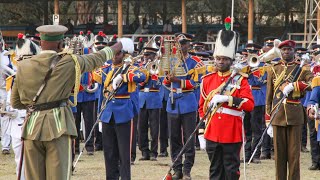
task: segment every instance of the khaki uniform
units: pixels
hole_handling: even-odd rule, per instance
[[[75,138],[77,134],[76,128],[72,112],[70,106],[66,106],[40,111],[34,111],[23,125],[22,136],[26,142],[24,147],[25,155],[24,159],[25,163],[25,174],[27,180],[41,180],[45,179],[60,180],[70,179],[71,175],[71,138]],[[42,51],[40,54],[19,63],[16,77],[12,92],[11,103],[13,108],[22,109],[26,109],[26,106],[32,104],[32,100],[42,84],[53,59],[58,54],[53,51]],[[35,104],[40,104],[69,99],[75,83],[75,63],[70,55],[65,54],[60,60],[54,68],[46,85]],[[78,56],[77,57],[81,73],[94,70],[94,69],[103,65],[106,60],[112,59],[114,54],[112,48],[107,48],[99,52],[88,55]]]
[[[276,178],[280,180],[287,179],[287,163],[289,167],[289,179],[300,179],[300,159],[301,137],[301,127],[306,119],[306,114],[304,109],[300,102],[300,98],[304,96],[305,90],[311,90],[311,83],[313,76],[309,69],[304,66],[299,75],[298,81],[294,81],[294,89],[280,106],[279,112],[276,114],[272,123],[273,127],[273,131],[275,152],[276,174]],[[299,66],[300,65],[294,62],[290,63],[285,63],[282,59],[278,64],[271,67],[268,72],[267,83],[266,108],[266,114],[271,116],[274,112],[283,95],[282,91],[286,84],[285,82],[291,82]]]

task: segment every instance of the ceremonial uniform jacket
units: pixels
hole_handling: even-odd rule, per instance
[[[295,125],[301,125],[307,120],[305,110],[301,104],[300,98],[304,96],[306,90],[311,90],[311,82],[313,75],[309,69],[304,66],[299,74],[298,78],[299,79],[293,82],[294,88],[293,92],[291,92],[285,102],[280,105],[279,112],[275,115],[272,125],[280,126]],[[280,60],[280,62],[272,67],[268,72],[267,83],[266,108],[266,122],[270,121],[270,117],[276,108],[276,106],[280,101],[282,99],[283,95],[282,91],[285,85],[284,82],[291,82],[297,70],[300,65],[296,62],[287,63],[283,60]]]
[[[204,135],[205,138],[211,141],[222,143],[233,143],[242,142],[242,121],[243,111],[252,111],[254,107],[254,102],[253,98],[247,78],[240,75],[236,75],[231,82],[227,87],[224,95],[229,95],[229,101],[223,104],[212,117],[207,119],[207,126]],[[204,116],[207,109],[210,101],[215,94],[220,94],[220,91],[232,73],[230,72],[223,73],[219,72],[214,72],[203,77],[201,85],[201,94],[199,104],[199,114],[201,119]]]
[[[32,104],[33,99],[43,82],[45,76],[50,67],[52,61],[58,54],[54,51],[43,51],[38,55],[36,55],[27,61],[23,61],[19,62],[18,68],[14,85],[13,86],[11,98],[11,104],[13,108],[20,109],[26,109],[28,105]],[[29,118],[23,125],[22,137],[29,140],[50,141],[63,135],[70,135],[76,137],[77,133],[72,112],[70,106],[66,106],[40,111],[34,111]],[[45,87],[39,97],[36,104],[40,104],[62,100],[67,100],[70,96],[75,83],[75,62],[70,55],[64,55],[56,65]],[[104,50],[88,55],[77,56],[77,62],[79,63],[80,73],[90,71],[103,65],[106,60],[113,58],[114,54],[112,48],[105,48]]]
[[[137,86],[135,91],[131,93],[130,92],[130,97],[134,105],[134,116],[138,115],[140,111],[139,104],[139,86]],[[138,67],[138,64],[132,64],[137,67]]]
[[[105,100],[108,96],[108,93],[104,93],[107,91],[111,92],[113,91],[112,86],[112,81],[114,77],[122,72],[123,82],[121,83],[114,96],[111,100],[107,101],[105,108],[103,108],[105,102],[100,102],[101,106],[101,113],[100,120],[105,123],[109,123],[113,114],[115,123],[124,123],[130,121],[134,117],[135,113],[134,101],[130,100],[130,94],[136,91],[136,84],[144,81],[146,77],[144,74],[139,71],[136,67],[131,65],[126,68],[125,72],[122,71],[123,64],[117,66],[113,65],[109,68],[102,69],[102,76],[103,88],[105,92],[102,92]]]
[[[171,103],[172,103],[171,99],[171,95],[170,94],[167,100],[167,112],[175,114],[184,114],[196,111],[198,108],[198,102],[194,91],[197,86],[195,84],[201,82],[201,74],[205,74],[206,70],[204,65],[202,61],[197,57],[189,55],[185,60],[182,65],[186,72],[188,74],[184,76],[179,76],[180,82],[173,82],[173,90],[174,108],[172,108]],[[169,90],[171,94],[171,83],[165,78],[163,81],[164,87]]]
[[[160,92],[161,100],[163,101],[167,101],[169,97],[170,91],[169,92],[168,87],[167,89],[163,83],[164,77],[160,77],[162,84],[162,86],[160,88]]]
[[[250,85],[252,90],[252,94],[254,98],[254,105],[257,106],[263,106],[265,105],[266,95],[266,84],[267,74],[268,73],[264,72],[263,67],[259,67],[251,73],[250,74],[248,78],[248,81]]]
[[[312,84],[312,90],[310,94],[310,98],[308,102],[308,105],[313,105],[318,104],[319,106],[320,98],[320,76],[317,76],[313,79]],[[319,120],[315,120],[315,126],[317,130],[318,128],[317,135],[317,141],[320,141],[320,125]]]
[[[146,109],[160,109],[162,106],[162,101],[160,93],[161,82],[158,76],[156,75],[149,75],[149,73],[146,73],[148,77],[147,77],[145,81],[139,84],[140,89],[139,96],[139,108],[143,108],[145,106]]]
[[[92,101],[96,100],[96,94],[94,93],[90,93],[86,91],[85,90],[84,88],[80,88],[80,90],[77,97],[78,98],[78,102],[85,102]],[[92,83],[91,75],[91,73],[87,72],[86,72],[82,74],[81,81],[81,85],[82,87],[87,86]],[[91,82],[89,82],[90,80]]]

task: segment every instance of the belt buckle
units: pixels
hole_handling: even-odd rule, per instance
[[[151,90],[148,88],[144,88],[144,92],[149,92]]]
[[[176,91],[177,95],[178,94],[182,93],[182,89],[181,88],[177,88]]]

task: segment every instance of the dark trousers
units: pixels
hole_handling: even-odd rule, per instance
[[[250,121],[251,117],[251,113],[249,112],[245,112],[244,121],[243,119],[244,125],[245,135],[246,139],[245,150],[245,160],[248,161],[249,161],[252,151],[251,153],[252,146],[251,148],[252,136],[251,119]]]
[[[137,131],[138,117],[138,113],[135,117],[134,115],[133,122],[133,130],[132,134],[131,147],[131,161],[134,162],[136,158],[136,153],[137,137],[138,134]]]
[[[264,116],[265,112],[265,106],[255,106],[253,111],[251,113],[251,119],[252,137],[252,145],[251,143],[252,153],[253,153],[256,147],[262,136],[263,130],[265,126],[265,120]],[[259,159],[261,154],[261,146],[259,146],[254,156],[254,158],[255,158]]]
[[[302,128],[300,124],[295,126],[273,126],[274,146],[274,150],[276,170],[276,180],[284,180],[288,178],[290,180],[300,180],[300,160],[301,138],[301,130]],[[289,169],[289,173],[287,176],[287,169]]]
[[[99,132],[99,126],[97,125],[94,131],[95,140],[94,143],[96,149],[102,149],[102,134],[103,133]],[[97,121],[98,104],[98,100],[96,100],[94,106],[94,121]]]
[[[169,132],[170,139],[170,143],[171,147],[171,149],[170,147],[172,163],[174,161],[181,150],[185,142],[190,136],[194,130],[196,126],[196,111],[184,114],[176,114],[168,113],[168,117],[170,129],[170,134]],[[186,146],[186,148],[184,152],[185,156],[185,159],[183,165],[182,165],[182,156],[179,157],[177,161],[173,164],[173,167],[174,171],[182,171],[182,166],[183,166],[183,172],[190,173],[192,167],[194,163],[195,153],[195,142],[194,135],[191,140]]]
[[[267,156],[271,156],[271,151],[273,151],[273,138],[272,138],[266,133],[265,133],[262,144],[262,154]],[[264,131],[266,127],[266,125],[263,130]]]
[[[138,126],[139,134],[139,148],[141,151],[143,156],[148,156],[157,157],[158,155],[158,149],[159,129],[159,119],[160,109],[147,109],[144,107],[140,109],[140,110]],[[148,129],[150,129],[147,127],[150,127],[151,141],[151,148],[149,149]]]
[[[200,148],[200,144],[198,136],[199,135],[199,131],[197,131],[195,135],[195,146],[199,148]],[[197,110],[197,115],[196,124],[198,124],[200,120],[199,112]]]
[[[210,163],[210,180],[234,180],[239,179],[240,175],[240,169],[239,171],[240,163],[240,152],[242,143],[219,143],[208,140],[206,140],[206,152],[207,152]]]
[[[307,123],[305,123],[302,127],[302,138],[301,147],[306,147],[307,145]]]
[[[313,120],[308,119],[309,128],[310,132],[310,138],[311,154],[312,164],[314,164],[320,166],[320,146],[318,141],[317,140],[317,132],[315,128],[315,121]]]
[[[167,151],[168,143],[168,134],[169,136],[168,127],[168,120],[167,116],[166,107],[167,101],[163,101],[163,105],[160,111],[160,131],[159,135],[160,145],[160,154],[161,152],[165,152]]]
[[[120,124],[116,124],[113,115],[110,123],[103,123],[102,127],[103,143],[103,148],[105,161],[106,175],[106,180],[118,180],[120,175],[122,180],[131,180],[130,159],[130,149],[131,127],[131,121],[124,123]]]
[[[88,102],[84,102],[78,103],[77,108],[76,116],[75,121],[78,135],[79,134],[80,134],[81,113],[83,113],[83,117],[85,124],[85,139],[87,139],[92,128],[94,123],[94,105],[95,101],[86,101]],[[93,140],[94,142],[94,137],[93,135],[87,143],[85,147],[87,151],[94,151],[94,147]],[[80,144],[79,141],[79,135],[76,139],[76,143],[75,148],[76,150],[79,149]]]

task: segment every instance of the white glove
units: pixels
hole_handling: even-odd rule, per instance
[[[114,90],[117,89],[117,88],[123,79],[121,74],[119,74],[113,79],[112,86]]]
[[[102,122],[99,122],[98,125],[99,132],[103,133],[102,132]]]
[[[283,94],[287,97],[291,91],[292,92],[294,89],[294,87],[292,83],[289,83],[289,84],[285,86],[283,90]]]
[[[273,138],[273,128],[271,124],[267,130],[267,134],[272,138]]]
[[[123,48],[121,49],[129,53],[130,54],[132,54],[134,51],[134,44],[132,40],[133,39],[125,38],[118,38],[117,41],[120,42],[121,42]]]
[[[206,141],[204,137],[204,134],[200,134],[199,136],[198,134],[199,145],[200,143],[200,149],[205,150],[206,148]]]
[[[213,107],[216,107],[218,103],[228,102],[229,98],[227,95],[222,95],[216,94],[211,100],[209,105],[211,106],[213,103]]]
[[[233,65],[233,69],[237,71],[237,72],[241,70],[241,68],[242,70],[244,66],[240,63],[237,63]]]
[[[131,64],[132,62],[132,58],[133,57],[129,56],[125,59],[124,58],[124,63],[127,64]]]

